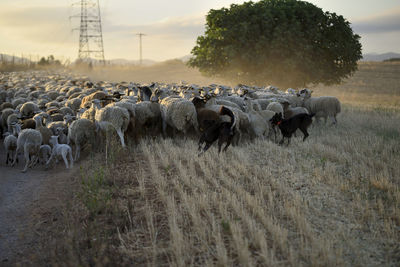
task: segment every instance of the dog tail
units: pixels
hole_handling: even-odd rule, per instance
[[[230,127],[231,131],[232,131],[236,124],[236,121],[234,113],[228,108],[224,106],[221,106],[219,113],[221,115],[227,115],[231,118]]]

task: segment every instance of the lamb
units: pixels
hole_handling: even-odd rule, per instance
[[[55,131],[57,136],[58,136],[58,142],[61,144],[67,144],[68,140],[67,136],[64,131],[66,130],[62,127],[59,127],[55,129],[57,130]]]
[[[51,155],[47,162],[46,163],[46,167],[48,167],[53,158],[61,156],[63,159],[67,169],[73,167],[72,149],[69,145],[65,144],[59,144],[58,141],[58,136],[51,136],[50,142],[53,146]],[[67,155],[69,155],[70,166],[69,164],[68,164]]]
[[[303,106],[311,113],[315,113],[316,121],[318,122],[320,118],[324,118],[326,124],[328,117],[333,117],[333,124],[337,124],[337,114],[341,112],[341,106],[340,102],[336,97],[332,96],[311,97],[312,90],[304,89],[300,91],[298,96],[303,97]]]
[[[8,132],[4,134],[6,136],[4,140],[4,145],[6,152],[6,166],[10,160],[10,164],[11,163],[13,158],[14,158],[14,153],[16,153],[17,143],[17,137],[19,133],[21,130],[21,128],[19,124],[13,124],[12,127],[13,131],[13,135]],[[17,161],[18,163],[18,159],[17,157]]]
[[[42,137],[41,133],[37,130],[31,129],[23,129],[19,135],[17,141],[17,147],[13,162],[12,162],[11,166],[15,165],[18,153],[24,153],[25,159],[25,165],[22,171],[24,173],[27,171],[28,167],[32,167],[38,159],[40,146],[42,142]]]
[[[39,149],[39,163],[44,164],[47,162],[51,155],[52,151],[51,147],[48,145],[41,145]]]
[[[78,160],[80,156],[81,147],[88,143],[94,145],[95,139],[95,123],[87,119],[78,119],[71,123],[71,124],[68,129],[68,139],[67,143],[68,145],[72,142],[75,146],[75,152],[74,161]]]

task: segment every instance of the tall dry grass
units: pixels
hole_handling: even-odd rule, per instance
[[[377,77],[373,88],[363,91],[362,85],[355,85],[356,98],[351,98],[350,85],[368,77],[358,73],[349,84],[327,90],[335,95],[335,90],[343,91],[343,109],[337,126],[313,125],[306,143],[295,137],[289,146],[280,146],[268,140],[256,140],[228,148],[228,152],[219,155],[214,147],[198,158],[196,140],[152,138],[131,144],[127,151],[120,151],[117,144],[111,152],[105,166],[104,155],[98,155],[87,163],[80,178],[84,183],[74,202],[74,208],[66,211],[68,225],[52,257],[57,264],[90,265],[210,266],[399,266],[400,259],[400,112],[390,99],[363,104],[361,95],[381,92],[380,81],[386,79]],[[387,86],[394,98],[398,97],[396,89],[400,80],[392,79]],[[380,71],[387,72],[386,67],[375,66]],[[93,204],[92,200],[104,199]]]

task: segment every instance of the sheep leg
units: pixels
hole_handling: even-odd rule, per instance
[[[162,123],[162,128],[163,138],[165,139],[166,138],[166,134],[167,124],[165,120],[163,118]]]
[[[117,133],[120,138],[121,143],[123,148],[124,148],[126,147],[124,139],[124,136],[121,130],[122,129],[117,129]]]
[[[70,168],[73,168],[73,160],[72,153],[72,149],[69,149],[68,151],[70,164]]]
[[[12,160],[11,167],[14,166],[17,160],[17,156],[21,149],[20,147],[17,147],[16,152],[14,155],[13,162]]]
[[[67,161],[66,154],[69,152],[64,150],[62,153],[62,157],[64,161],[66,168],[67,170],[69,168],[68,163],[68,159]]]
[[[78,143],[75,147],[76,151],[75,152],[75,160],[74,158],[75,162],[79,159],[80,153],[80,146]]]
[[[30,163],[30,161],[29,148],[28,150],[26,146],[24,150],[25,162],[26,160],[24,168],[22,171],[22,173],[25,173],[27,171],[29,163]]]
[[[333,117],[333,125],[336,125],[337,123],[336,113]]]

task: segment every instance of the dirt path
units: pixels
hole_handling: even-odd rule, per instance
[[[57,221],[57,217],[61,215],[61,209],[68,191],[68,184],[72,184],[74,170],[66,170],[64,164],[59,164],[50,170],[45,170],[43,166],[37,166],[33,169],[29,169],[27,173],[20,173],[23,167],[22,156],[18,165],[14,167],[5,166],[5,153],[1,144],[0,147],[0,253],[0,266],[7,266],[26,262],[29,257],[34,257],[36,253],[40,253],[38,243],[42,234],[37,230],[44,228],[40,226]]]

